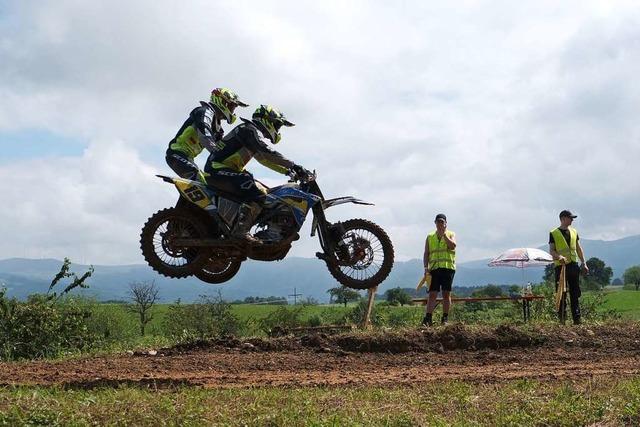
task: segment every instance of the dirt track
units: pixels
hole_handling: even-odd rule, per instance
[[[161,350],[154,356],[142,353],[61,361],[38,361],[0,364],[0,384],[37,384],[87,388],[106,385],[131,384],[155,387],[167,387],[184,384],[218,388],[266,386],[369,385],[404,385],[442,379],[460,379],[483,382],[497,382],[520,378],[549,379],[584,379],[590,376],[640,376],[640,328],[579,328],[549,331],[518,336],[518,330],[495,330],[478,333],[455,327],[426,332],[416,331],[400,334],[380,334],[374,337],[351,334],[335,336],[318,335],[267,340],[221,340],[188,347]]]

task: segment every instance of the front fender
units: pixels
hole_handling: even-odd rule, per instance
[[[325,200],[322,201],[322,206],[324,210],[330,207],[338,205],[347,203],[351,203],[363,205],[375,205],[373,204],[351,196],[344,196],[346,197],[341,197]]]
[[[374,205],[373,203],[367,202],[356,198],[352,196],[345,196],[336,198],[324,200],[321,203],[324,211],[330,207],[338,205],[347,203],[351,203],[363,205]],[[311,229],[311,236],[314,237],[317,230],[318,224],[317,218],[314,216]]]

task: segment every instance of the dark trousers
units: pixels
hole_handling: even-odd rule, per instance
[[[581,292],[579,284],[580,272],[580,266],[574,262],[566,265],[566,278],[570,299],[571,311],[574,322],[579,321],[581,316],[579,304],[579,297],[581,296]],[[557,266],[555,269],[556,291],[558,287],[558,281],[560,276],[561,266]],[[565,318],[566,308],[566,303],[562,303],[559,314],[560,318]]]
[[[239,172],[232,169],[220,168],[222,169],[206,168],[208,175],[206,178],[207,183],[213,190],[218,189],[235,196],[240,201],[247,203],[253,202],[262,205],[264,202],[265,194],[257,187],[252,174],[246,171]]]
[[[176,174],[182,178],[192,180],[198,180],[199,169],[197,165],[183,153],[169,149],[166,153],[166,162]]]

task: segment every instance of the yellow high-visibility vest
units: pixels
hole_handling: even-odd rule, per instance
[[[444,238],[439,239],[434,231],[433,233],[429,234],[427,238],[429,255],[429,269],[434,270],[438,268],[444,268],[454,270],[456,269],[455,262],[455,250],[450,250],[447,246]],[[444,232],[450,239],[456,236],[454,232],[448,230]]]
[[[553,237],[555,246],[556,252],[564,257],[571,262],[577,262],[578,258],[577,249],[577,236],[578,234],[576,229],[569,227],[568,229],[570,233],[570,242],[568,245],[564,236],[559,228],[556,228],[550,232]],[[561,265],[560,261],[556,260],[555,259],[554,263],[557,267]]]

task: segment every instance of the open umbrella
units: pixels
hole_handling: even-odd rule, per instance
[[[488,265],[492,267],[497,267],[502,266],[509,267],[524,268],[536,266],[544,266],[554,261],[553,260],[552,256],[548,253],[542,250],[533,248],[513,248],[504,252],[491,260]]]
[[[541,266],[545,266],[553,261],[552,255],[542,250],[534,248],[512,248],[502,253],[490,261],[488,265],[491,267],[513,267],[523,269],[522,273],[523,285],[524,283],[524,268]]]

